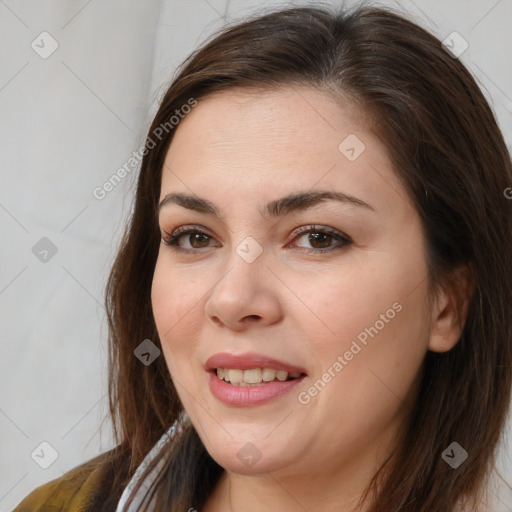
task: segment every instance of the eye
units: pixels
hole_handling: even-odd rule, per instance
[[[305,226],[295,233],[295,236],[294,240],[303,238],[307,235],[306,243],[312,244],[313,248],[306,247],[304,252],[313,253],[322,253],[332,251],[343,247],[352,243],[349,237],[337,231],[330,228],[318,226]]]
[[[206,233],[197,227],[187,226],[183,226],[170,233],[166,232],[162,239],[165,246],[171,247],[178,252],[188,252],[193,251],[196,249],[208,248],[208,243],[212,238]],[[190,247],[183,247],[179,244],[182,238],[189,241]]]

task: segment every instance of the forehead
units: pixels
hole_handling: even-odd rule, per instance
[[[362,132],[366,129],[363,122],[364,113],[356,110],[355,106],[347,100],[343,105],[338,104],[325,92],[315,89],[303,87],[282,87],[275,89],[246,89],[238,88],[216,93],[200,100],[197,106],[181,122],[177,128],[170,151],[171,155],[180,151],[177,142],[187,137],[189,144],[192,137],[199,148],[214,150],[219,146],[228,148],[234,146],[251,154],[265,145],[269,151],[273,149],[292,148],[296,155],[298,151],[298,142],[308,140],[315,145],[307,149],[318,147],[319,135],[323,140],[323,147],[334,146],[352,131]]]
[[[256,196],[271,199],[273,195],[316,187],[336,189],[342,188],[344,192],[372,197],[375,203],[391,203],[397,200],[397,194],[407,201],[390,161],[386,148],[380,140],[365,124],[365,114],[349,101],[338,103],[326,92],[306,87],[285,87],[273,90],[237,89],[224,91],[200,100],[197,105],[178,125],[166,157],[162,177],[161,199],[168,192],[176,190],[207,197],[209,190],[235,191],[250,200]]]

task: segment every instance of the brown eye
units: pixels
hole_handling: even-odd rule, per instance
[[[323,228],[314,226],[310,226],[304,228],[295,238],[295,240],[305,239],[307,244],[310,244],[310,247],[297,246],[303,248],[306,252],[315,253],[322,253],[341,248],[352,243],[348,237],[329,228]]]
[[[333,239],[332,235],[325,233],[320,232],[316,233],[310,232],[308,239],[308,243],[312,244],[314,248],[318,248],[320,249],[329,247]]]
[[[206,246],[207,248],[208,244],[208,239],[209,239],[208,235],[207,235],[203,233],[191,233],[186,235],[189,237],[188,239],[193,248],[202,248]],[[184,236],[183,234],[179,237]]]
[[[193,251],[197,249],[203,249],[209,247],[209,243],[212,239],[209,235],[196,228],[183,227],[177,229],[172,233],[167,233],[163,238],[164,245],[172,247],[175,251]],[[184,247],[180,242],[182,239],[186,240],[191,247]]]

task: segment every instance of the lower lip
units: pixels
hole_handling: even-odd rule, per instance
[[[232,385],[221,379],[219,379],[215,372],[210,372],[209,384],[212,394],[220,401],[228,405],[240,407],[253,406],[264,404],[272,400],[282,396],[289,392],[305,378],[305,375],[292,380],[282,381],[273,381],[257,386],[238,386]]]

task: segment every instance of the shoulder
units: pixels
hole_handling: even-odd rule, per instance
[[[72,469],[60,477],[37,488],[24,498],[12,512],[85,512],[96,508],[92,505],[97,502],[105,492],[110,494],[108,488],[112,483],[111,473],[116,460],[123,466],[122,459],[127,459],[127,454],[116,454],[116,448],[98,456]]]

